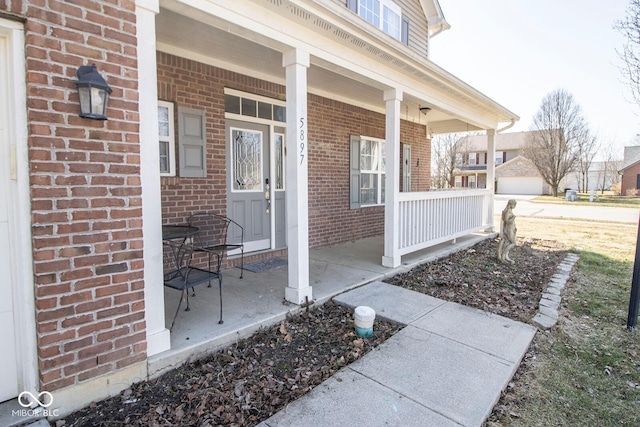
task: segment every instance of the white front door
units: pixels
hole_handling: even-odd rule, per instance
[[[3,275],[0,285],[0,341],[1,345],[0,354],[0,402],[16,397],[19,393],[16,335],[14,316],[14,285],[15,259],[11,259],[15,242],[12,242],[10,231],[12,226],[9,215],[9,206],[11,198],[9,185],[15,170],[15,152],[11,147],[9,121],[14,115],[9,109],[9,104],[7,95],[9,86],[7,66],[11,60],[8,50],[8,39],[0,34],[0,196],[0,249],[0,271]]]

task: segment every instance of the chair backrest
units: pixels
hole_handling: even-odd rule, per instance
[[[229,219],[223,216],[211,213],[200,213],[192,215],[189,219],[189,225],[196,227],[200,230],[193,237],[195,247],[212,247],[222,245],[226,245],[227,241],[227,233],[230,221]]]

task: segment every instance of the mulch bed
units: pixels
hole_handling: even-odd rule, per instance
[[[365,339],[355,334],[352,309],[329,302],[289,317],[283,323],[259,331],[251,337],[199,361],[187,364],[156,379],[139,383],[110,399],[95,404],[54,423],[58,426],[187,426],[213,426],[220,425],[255,426],[306,393],[339,370],[378,346],[402,327],[397,324],[377,319],[373,337]],[[516,264],[510,265],[499,263],[496,258],[497,240],[487,240],[473,247],[387,280],[396,285],[528,323],[535,313],[543,289],[566,254],[565,248],[555,242],[536,240],[520,240],[510,255]]]
[[[541,296],[557,266],[567,255],[566,247],[555,241],[519,239],[517,246],[511,250],[510,255],[515,264],[507,264],[499,262],[496,257],[498,240],[486,240],[469,249],[461,251],[443,259],[416,267],[409,272],[395,276],[387,282],[445,300],[480,309],[526,323],[530,323],[537,310]]]

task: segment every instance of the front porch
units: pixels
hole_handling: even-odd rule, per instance
[[[282,290],[288,279],[288,268],[284,266],[258,273],[245,271],[243,280],[239,278],[240,270],[236,268],[225,270],[223,280],[224,324],[218,325],[218,290],[215,283],[212,288],[202,287],[196,290],[196,297],[191,299],[191,311],[187,312],[181,309],[171,336],[171,349],[152,356],[148,360],[149,377],[154,377],[189,360],[194,360],[249,336],[258,329],[278,322],[289,313],[301,310],[300,306],[284,301]],[[490,236],[494,233],[475,233],[458,237],[454,243],[450,240],[422,250],[403,255],[401,265],[395,268],[381,266],[380,261],[384,251],[383,236],[374,237],[310,250],[309,259],[309,282],[314,290],[314,304],[321,304],[340,293],[376,280],[382,280],[418,265],[469,247]],[[179,299],[177,291],[165,288],[165,319],[170,323]]]

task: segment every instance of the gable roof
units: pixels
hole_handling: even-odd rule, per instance
[[[523,132],[501,133],[495,135],[495,150],[498,151],[521,150],[525,143],[527,135],[531,134],[538,131],[521,131]],[[464,151],[475,152],[480,152],[487,151],[487,135],[475,135],[462,138],[458,141],[459,146],[464,148]]]
[[[625,146],[624,149],[623,165],[619,172],[621,172],[630,167],[640,162],[640,146]]]

